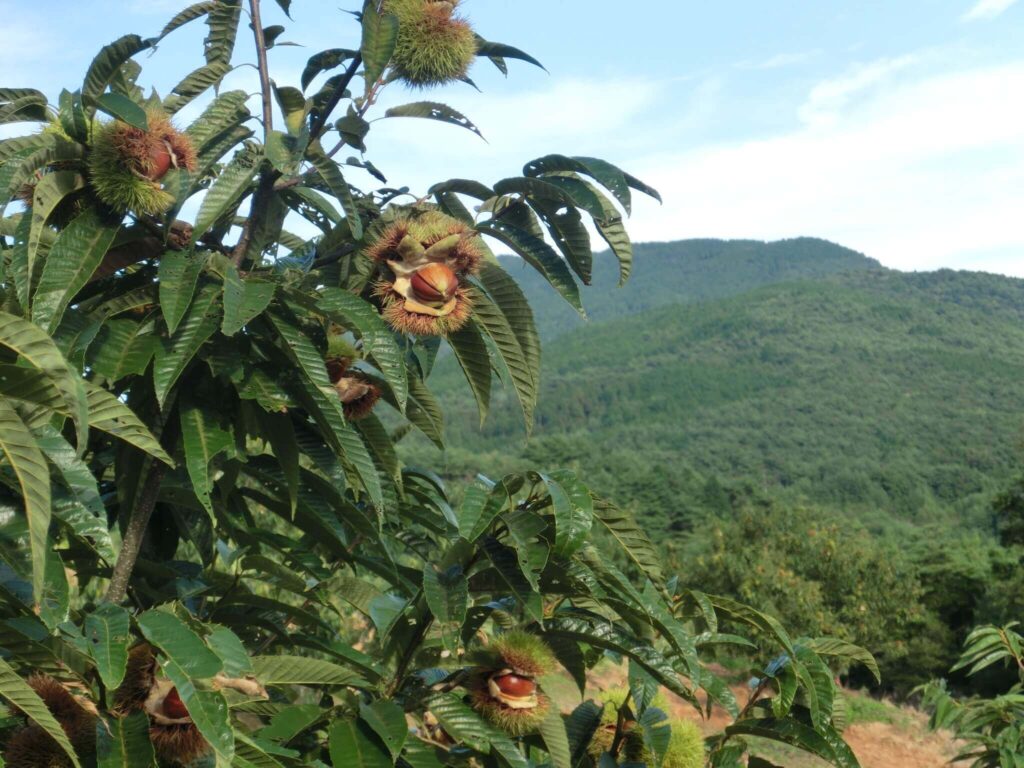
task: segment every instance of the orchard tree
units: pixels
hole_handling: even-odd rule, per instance
[[[511,59],[537,63],[521,50],[480,37],[456,0],[370,0],[354,15],[358,42],[312,55],[297,87],[272,80],[267,56],[284,27],[264,24],[259,0],[209,0],[182,9],[154,39],[128,35],[101,49],[78,87],[52,101],[32,87],[0,88],[0,123],[34,123],[25,135],[0,141],[0,694],[11,707],[0,732],[6,766],[433,767],[442,766],[740,766],[758,737],[791,743],[842,767],[858,764],[838,734],[831,659],[875,664],[868,653],[840,641],[790,638],[780,624],[751,608],[681,587],[662,570],[662,557],[632,518],[597,498],[569,471],[532,472],[471,484],[454,502],[436,475],[402,466],[395,443],[414,429],[441,446],[444,418],[427,383],[437,355],[453,354],[483,415],[496,377],[514,389],[529,424],[538,394],[540,347],[530,307],[487,243],[513,250],[578,310],[592,268],[591,230],[605,240],[628,278],[632,250],[622,222],[636,194],[658,193],[602,159],[549,155],[527,163],[521,176],[491,183],[455,178],[415,192],[389,183],[366,155],[372,118],[421,118],[476,132],[470,120],[447,105],[423,99],[374,113],[381,92],[467,82],[476,60],[507,73]],[[208,26],[202,62],[164,96],[142,90],[138,57],[187,24]],[[770,639],[778,655],[760,668],[748,699],[741,703],[706,664],[720,646],[754,647],[725,623]],[[704,712],[717,705],[734,715],[733,725],[694,747],[693,727],[670,722],[659,688]],[[236,62],[236,41],[250,29],[261,86],[254,115],[249,94],[220,86]],[[587,696],[587,672],[604,658],[628,665],[629,689],[603,704]],[[554,673],[576,682],[585,702],[564,713],[542,688]],[[180,112],[195,101],[206,110],[186,127]]]

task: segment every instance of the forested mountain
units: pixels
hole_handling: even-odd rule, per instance
[[[984,522],[991,497],[1019,465],[1019,445],[1024,417],[1024,281],[983,274],[950,272],[910,274],[881,269],[875,261],[822,241],[803,239],[770,244],[696,241],[638,247],[635,278],[613,303],[611,286],[589,293],[592,322],[564,333],[545,347],[541,404],[533,437],[527,442],[512,391],[497,391],[483,432],[470,393],[457,386],[451,359],[440,362],[432,380],[444,395],[453,450],[444,458],[453,477],[478,465],[480,452],[492,453],[488,466],[579,465],[600,491],[673,529],[683,529],[706,486],[750,487],[858,512],[863,519]],[[539,286],[523,280],[549,337],[569,326],[555,296],[538,296]],[[432,450],[417,442],[407,449],[414,460]],[[606,260],[598,281],[610,282]],[[610,317],[614,306],[626,316]]]
[[[882,269],[878,262],[847,248],[816,238],[797,238],[775,242],[699,239],[674,242],[637,244],[635,250],[636,267],[626,285],[620,287],[617,261],[607,252],[595,256],[592,285],[583,294],[588,319],[593,323],[636,314],[656,307],[730,297],[765,285],[801,279],[813,279],[845,272]],[[584,325],[585,321],[545,283],[539,275],[516,258],[502,258],[503,264],[522,284],[532,302],[539,330],[545,341]]]

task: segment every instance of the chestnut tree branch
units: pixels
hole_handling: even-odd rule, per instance
[[[361,54],[356,54],[348,68],[334,90],[329,100],[313,119],[310,126],[310,142],[316,141],[322,134],[326,128],[330,115],[340,102],[362,62]]]
[[[249,213],[243,225],[241,237],[233,250],[232,259],[236,267],[240,267],[251,244],[255,222],[262,220],[266,216],[273,197],[278,188],[277,184],[282,175],[279,171],[265,163],[256,191],[253,195]],[[271,86],[267,56],[267,49],[260,16],[260,0],[249,0],[251,20],[256,48],[262,95],[264,134],[264,144],[268,141],[273,125],[273,112]],[[337,85],[328,102],[311,123],[310,142],[315,141],[324,131],[331,113],[340,102],[362,62],[361,56],[357,55]]]
[[[261,19],[260,0],[249,0],[251,23],[256,50],[260,82],[265,146],[273,129],[273,108],[266,42]],[[265,164],[261,172],[259,184],[253,196],[248,217],[243,225],[241,236],[232,254],[233,263],[239,267],[244,259],[252,238],[254,222],[265,216],[272,196],[274,183],[280,175],[276,170]]]
[[[249,0],[251,22],[256,48],[258,66],[261,88],[264,134],[264,144],[268,138],[273,128],[273,114],[271,86],[268,63],[266,42],[261,20],[260,5],[260,0]]]
[[[122,544],[104,600],[111,603],[118,604],[122,602],[127,594],[130,579],[139,555],[147,528],[158,499],[160,488],[167,466],[153,458],[142,488],[131,511]]]
[[[148,465],[144,463],[144,477],[141,488],[136,492],[119,553],[104,600],[116,604],[121,603],[127,594],[132,574],[141,551],[146,531],[158,500],[161,485],[168,468],[163,462],[156,459],[148,459]],[[155,417],[152,431],[164,446],[170,446],[169,454],[173,454],[173,444],[177,439],[177,434],[172,428],[178,390],[172,389],[163,408]]]

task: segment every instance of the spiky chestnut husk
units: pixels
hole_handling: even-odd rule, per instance
[[[445,309],[446,313],[438,316],[410,310],[408,298],[394,289],[394,284],[386,281],[380,281],[375,284],[373,294],[380,302],[383,317],[395,331],[421,336],[446,336],[461,329],[471,317],[473,305],[469,295],[462,289],[457,290],[450,303]]]
[[[464,222],[432,209],[414,217],[403,216],[379,231],[366,252],[370,258],[380,263],[397,262],[405,264],[412,272],[432,262],[445,264],[458,275],[476,273],[483,255],[479,235]],[[410,248],[418,243],[422,248],[410,253]]]
[[[635,727],[636,723],[629,723],[624,729],[619,749],[619,757],[626,762],[633,763],[646,764],[649,753],[644,743],[642,733]],[[603,723],[596,731],[593,738],[587,748],[588,754],[595,763],[599,761],[602,754],[606,752],[610,752],[613,747],[616,730],[616,723],[608,724]]]
[[[73,764],[71,760],[53,738],[38,726],[31,725],[18,731],[9,740],[2,754],[5,765],[14,768],[72,768]]]
[[[521,737],[535,732],[546,717],[551,705],[550,699],[542,692],[536,692],[536,705],[525,709],[513,708],[494,698],[486,687],[477,686],[470,691],[471,705],[485,720],[513,737]]]
[[[363,374],[357,371],[343,371],[342,375],[334,382],[335,389],[342,404],[345,417],[350,421],[357,421],[364,418],[370,414],[382,395],[380,388],[371,380]]]
[[[209,745],[193,723],[179,726],[151,726],[149,733],[150,739],[159,762],[162,765],[172,766],[185,768],[206,755],[211,751]]]
[[[454,12],[459,2],[431,0],[386,0],[382,10],[396,16],[399,21],[399,32],[392,61],[395,72],[408,85],[421,88],[443,85],[464,78],[475,59],[478,48],[473,29],[467,20]]]
[[[113,712],[121,716],[140,711],[146,712],[150,719],[149,737],[161,765],[176,766],[187,766],[208,753],[210,748],[185,710],[183,717],[175,716],[183,714],[175,706],[176,689],[170,681],[156,678],[157,662],[154,649],[147,644],[140,644],[130,651],[125,678],[115,694]],[[167,707],[167,700],[170,696],[172,705]]]
[[[478,269],[482,253],[477,233],[462,222],[436,211],[427,211],[415,217],[403,217],[379,231],[366,251],[367,256],[382,266],[383,276],[374,286],[374,294],[380,302],[383,316],[396,331],[419,335],[446,335],[460,329],[470,317],[472,308],[468,292],[458,283],[462,276],[473,273]],[[450,297],[443,301],[429,291],[431,283],[444,283],[441,294]],[[422,296],[414,289],[414,281],[430,295]]]
[[[33,675],[26,682],[42,700],[63,729],[76,754],[82,759],[94,754],[96,741],[96,713],[85,707],[58,681],[46,675]],[[37,725],[29,724],[13,735],[4,749],[3,756],[6,765],[23,768],[64,768],[73,764],[58,743],[47,733]]]
[[[176,130],[165,115],[157,110],[147,113],[149,131],[144,131],[121,121],[115,121],[96,127],[89,160],[90,182],[98,197],[106,204],[117,210],[153,215],[166,211],[173,203],[174,197],[161,188],[159,182],[172,167],[193,171],[197,168],[196,153],[188,137]]]
[[[499,667],[508,669],[516,674],[532,678],[540,677],[551,673],[556,667],[556,658],[548,645],[538,636],[525,632],[516,630],[507,633],[495,639],[490,645],[489,652],[496,655],[500,660]]]
[[[329,333],[327,339],[326,359],[347,360],[351,361],[358,357],[358,352],[354,346],[343,336]]]
[[[607,721],[616,721],[618,711],[631,694],[629,688],[619,687],[604,690],[599,696],[604,705],[603,719]],[[658,690],[651,701],[649,706],[668,712],[670,708],[668,699],[662,690]]]
[[[703,736],[698,726],[692,721],[679,719],[671,720],[671,740],[663,762],[663,768],[702,768],[705,764],[705,749]]]
[[[130,650],[124,679],[114,694],[112,712],[120,716],[126,715],[143,709],[156,681],[157,660],[153,647],[143,642]]]
[[[174,685],[169,680],[159,679],[154,681],[143,708],[150,718],[150,739],[160,763],[176,766],[187,766],[210,751],[209,745],[200,733],[180,698]]]

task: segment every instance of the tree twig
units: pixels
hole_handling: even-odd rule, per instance
[[[260,7],[260,0],[249,0],[251,23],[256,50],[260,82],[264,133],[264,145],[266,145],[273,127],[273,108],[266,42],[262,26]],[[242,228],[242,233],[238,242],[233,251],[232,260],[236,267],[240,267],[251,242],[255,220],[263,217],[269,204],[274,184],[281,174],[274,169],[265,166],[260,175],[260,180],[251,202],[249,214]]]
[[[260,9],[260,0],[249,0],[251,22],[256,47],[258,67],[261,86],[264,132],[264,144],[273,127],[273,111],[266,43],[261,20]]]
[[[325,106],[319,111],[311,123],[310,128],[311,142],[317,140],[325,129],[331,114],[340,102],[362,62],[362,54],[356,54]]]
[[[104,601],[116,604],[121,603],[127,594],[128,587],[143,544],[146,531],[159,497],[160,488],[168,467],[160,460],[151,458],[146,469],[142,487],[135,495],[119,553],[105,596]],[[169,453],[173,453],[173,444],[177,438],[177,434],[172,427],[173,423],[167,419],[172,414],[177,396],[177,390],[173,389],[155,419],[152,429],[153,433]]]
[[[122,544],[104,600],[116,604],[121,603],[126,595],[132,572],[139,555],[147,528],[158,499],[160,488],[167,466],[154,458],[142,488],[132,509]]]
[[[761,679],[745,705],[736,718],[737,722],[745,717],[759,700],[767,688],[770,682],[770,678],[766,677]]]
[[[617,712],[616,729],[611,747],[609,751],[613,757],[617,757],[626,735],[626,715],[632,695],[632,691],[628,691]]]
[[[240,267],[251,244],[255,222],[265,217],[281,176],[281,172],[265,163],[257,188],[253,195],[249,213],[242,228],[242,234],[231,255],[235,266]],[[265,145],[272,129],[273,107],[265,37],[261,26],[260,0],[249,0],[250,13],[257,53],[258,67],[261,83]],[[340,102],[362,62],[362,56],[357,54],[336,87],[328,102],[311,123],[310,142],[316,141],[325,129],[331,113]]]

